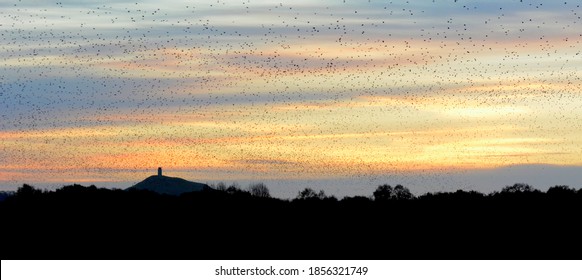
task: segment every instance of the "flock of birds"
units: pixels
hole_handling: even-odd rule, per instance
[[[345,165],[323,162],[321,155],[328,151],[354,150],[372,154],[386,138],[351,141],[334,138],[334,134],[360,134],[372,137],[377,133],[446,126],[447,119],[421,119],[421,124],[414,120],[418,110],[438,104],[447,108],[464,107],[465,103],[493,107],[533,103],[545,105],[566,104],[564,110],[553,115],[562,122],[561,126],[581,131],[582,52],[582,12],[579,1],[433,1],[429,3],[406,1],[376,1],[296,2],[212,1],[196,3],[106,2],[79,3],[64,1],[46,4],[10,0],[0,4],[0,159],[0,165],[8,166],[4,174],[32,166],[42,170],[61,170],[54,160],[82,171],[97,172],[112,167],[130,170],[149,167],[115,155],[147,154],[151,147],[131,145],[136,142],[162,146],[173,153],[176,166],[212,169],[229,160],[239,174],[255,169],[255,176],[288,170],[301,174],[342,173],[365,174],[370,165],[363,158],[343,158]],[[114,146],[114,161],[100,162],[93,156]],[[329,139],[304,147],[297,141],[287,141],[293,137]],[[386,98],[406,107],[380,106]],[[183,154],[183,147],[191,147],[195,152]],[[22,175],[4,175],[9,180]],[[327,158],[336,160],[337,152]],[[398,162],[387,165],[397,169]],[[286,151],[275,148],[289,146]],[[197,149],[201,144],[208,150]]]

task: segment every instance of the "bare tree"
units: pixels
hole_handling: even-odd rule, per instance
[[[222,191],[226,191],[227,189],[227,188],[224,182],[219,182],[216,187],[217,190]]]
[[[313,189],[309,188],[305,188],[304,190],[300,191],[297,197],[297,199],[303,199],[301,200],[308,199],[324,199],[327,197],[326,196],[323,190],[320,190],[319,193],[315,192]]]
[[[271,197],[270,194],[269,190],[264,183],[257,183],[257,184],[253,184],[249,186],[249,189],[248,189],[252,196],[260,197],[264,197],[266,198]]]

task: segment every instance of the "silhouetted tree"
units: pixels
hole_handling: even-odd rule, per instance
[[[527,184],[523,183],[516,183],[513,185],[504,187],[501,191],[501,193],[525,193],[534,192],[535,190],[534,188]]]
[[[247,191],[243,190],[235,183],[231,184],[226,190],[227,193],[232,194],[237,194],[248,193]]]
[[[379,186],[373,194],[376,201],[397,200],[408,200],[414,198],[414,195],[410,191],[410,190],[406,188],[401,185],[398,185],[393,188],[389,185],[385,184],[380,186]]]
[[[385,184],[377,187],[377,188],[373,193],[374,199],[377,201],[385,201],[391,199],[392,195],[393,189],[390,185]]]
[[[249,186],[249,191],[251,195],[258,197],[262,197],[267,198],[271,197],[270,194],[269,190],[266,186],[266,185],[262,183],[257,183],[259,184],[256,184]]]
[[[562,185],[556,185],[558,186],[550,187],[546,193],[551,196],[563,196],[561,197],[569,196],[573,196],[576,194],[576,190],[568,186]]]
[[[392,194],[393,199],[398,200],[409,200],[414,198],[414,196],[410,191],[410,190],[406,188],[401,185],[398,185],[394,187]]]
[[[57,193],[62,192],[70,194],[84,194],[97,191],[97,190],[96,186],[92,185],[88,187],[82,186],[84,185],[75,184],[73,185],[68,185],[56,190]]]
[[[42,194],[42,191],[35,188],[27,184],[24,184],[22,187],[18,188],[16,192],[16,196],[19,197],[25,198],[26,197],[30,197]]]
[[[227,188],[224,182],[219,182],[216,186],[216,190],[221,191],[225,191],[226,193]]]
[[[313,189],[309,188],[305,188],[304,190],[300,191],[297,197],[297,199],[305,200],[306,199],[322,199],[326,198],[326,196],[323,190],[320,190],[319,193],[316,193]]]

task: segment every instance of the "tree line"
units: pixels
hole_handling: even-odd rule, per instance
[[[26,184],[0,203],[0,238],[5,241],[0,252],[1,259],[51,259],[55,258],[78,259],[330,259],[581,259],[582,246],[577,237],[582,205],[582,191],[566,186],[554,186],[543,192],[525,184],[513,184],[489,195],[474,191],[436,192],[416,196],[403,186],[379,185],[370,196],[336,197],[308,188],[300,191],[295,198],[286,200],[271,197],[269,190],[264,184],[254,184],[246,188],[235,185],[217,184],[213,189],[173,196],[138,190],[130,191],[71,185],[52,191],[41,190]]]
[[[398,184],[393,187],[387,184],[379,185],[370,196],[364,196],[346,197],[339,199],[332,195],[328,195],[322,190],[316,191],[311,188],[306,188],[298,192],[294,199],[281,199],[272,197],[269,188],[263,183],[250,184],[246,189],[235,183],[228,186],[224,183],[210,184],[212,190],[203,191],[198,194],[204,196],[210,193],[231,196],[241,199],[248,198],[258,198],[292,202],[297,201],[316,201],[320,200],[333,201],[353,200],[383,202],[393,201],[432,200],[448,200],[452,199],[463,200],[506,198],[510,199],[555,198],[581,199],[582,195],[582,188],[577,189],[564,185],[555,185],[544,192],[524,183],[517,183],[503,187],[500,191],[495,191],[489,194],[485,194],[473,190],[469,191],[459,190],[452,192],[429,192],[416,197],[408,188]],[[10,198],[18,200],[34,197],[50,196],[56,194],[107,192],[120,193],[120,189],[101,189],[93,185],[86,187],[78,184],[65,186],[54,191],[41,190],[27,184],[25,184],[14,192],[5,191],[0,193],[0,202]],[[151,192],[142,190],[133,192],[142,192],[149,193]],[[185,196],[197,195],[194,193],[185,194]]]

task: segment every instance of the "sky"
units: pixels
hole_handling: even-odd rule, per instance
[[[397,184],[403,182],[419,190],[465,189],[490,190],[531,178],[531,185],[550,178],[577,188],[582,187],[582,10],[580,1],[347,1],[42,1],[1,1],[0,7],[0,188],[13,189],[25,183],[43,185],[77,183],[125,188],[164,168],[165,174],[200,182],[270,182],[281,195],[306,186],[343,185],[327,190],[340,196],[359,188],[368,191],[381,183]]]

